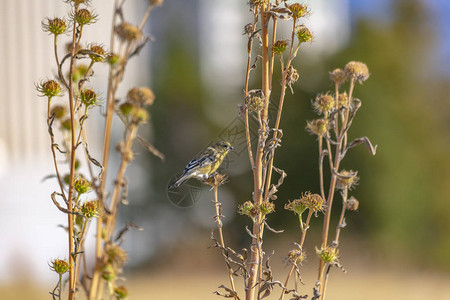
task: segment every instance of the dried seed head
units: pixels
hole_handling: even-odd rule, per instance
[[[119,61],[120,63],[121,57],[119,55],[112,53],[110,53],[107,58],[107,60],[110,65],[114,65],[118,63]]]
[[[146,87],[135,87],[128,91],[127,97],[127,101],[138,106],[150,105],[154,104],[155,96],[153,92],[150,88]]]
[[[321,260],[326,263],[330,263],[336,261],[338,258],[339,250],[333,247],[326,246],[328,247],[321,247],[319,250],[316,246],[316,253]]]
[[[129,293],[128,292],[127,288],[124,286],[119,286],[114,289],[114,293],[118,300],[119,299],[125,299],[127,298]]]
[[[324,202],[322,197],[318,194],[312,194],[309,192],[305,192],[302,196],[301,200],[304,206],[310,210],[311,211],[315,212],[322,211],[323,209],[323,204]]]
[[[253,202],[249,201],[247,201],[241,205],[238,206],[238,213],[242,215],[246,215],[252,218],[256,215],[257,212],[256,211],[254,208],[254,206]]]
[[[115,30],[117,34],[122,41],[130,42],[138,40],[142,37],[142,33],[137,26],[134,25],[126,22],[124,22],[117,26],[116,26]]]
[[[291,87],[292,90],[292,85],[297,82],[299,78],[299,74],[297,70],[291,65],[290,64],[289,68],[286,73],[286,84]]]
[[[61,122],[61,128],[64,130],[70,131],[71,129],[71,120],[72,119],[68,118],[62,121]],[[68,185],[68,180],[67,183]]]
[[[82,206],[81,207],[81,213],[88,219],[89,219],[100,216],[103,211],[103,205],[101,201],[97,199],[95,200],[91,200],[84,202]]]
[[[228,176],[225,174],[216,173],[211,176],[210,176],[205,180],[202,182],[213,187],[217,187],[222,185],[226,183],[228,179]]]
[[[55,119],[61,119],[65,116],[67,112],[67,108],[64,106],[60,105],[57,105],[53,106],[50,112],[51,115],[54,115]]]
[[[294,19],[298,19],[302,17],[306,17],[310,15],[310,13],[309,9],[306,5],[297,3],[295,3],[293,4],[288,6],[288,8],[291,12]]]
[[[70,269],[70,265],[67,261],[59,259],[55,259],[51,262],[50,267],[50,269],[55,272],[61,275],[65,273]]]
[[[342,93],[340,93],[338,97],[338,107],[340,108],[344,107],[348,107],[349,105],[349,100],[348,96],[346,92]]]
[[[281,56],[286,50],[288,46],[288,41],[286,40],[277,40],[272,46],[272,52],[276,54]]]
[[[251,23],[249,23],[245,25],[244,28],[243,32],[244,36],[246,33],[249,37],[250,36],[253,34],[253,24]]]
[[[88,10],[83,8],[78,10],[74,13],[72,15],[73,19],[79,24],[82,25],[86,25],[91,24],[96,22],[97,16],[96,14]]]
[[[347,79],[345,72],[341,69],[338,68],[329,73],[329,76],[331,81],[332,81],[339,86],[341,86]]]
[[[86,193],[91,190],[91,187],[89,181],[84,178],[80,176],[76,178],[74,182],[74,188],[75,190],[78,194],[82,194]]]
[[[323,113],[329,113],[333,109],[335,105],[335,101],[333,96],[328,92],[325,94],[318,94],[313,102],[313,106],[316,112],[320,114]]]
[[[359,177],[357,176],[357,172],[355,172],[351,170],[347,171],[348,170],[343,170],[338,174],[337,178],[336,185],[337,188],[343,190],[347,189],[352,190],[359,182]]]
[[[249,91],[247,96],[245,99],[245,104],[247,108],[251,111],[256,112],[260,112],[264,107],[265,98],[264,95],[261,90],[252,90],[250,91]]]
[[[301,265],[304,260],[305,260],[306,256],[305,252],[301,251],[303,250],[296,249],[292,249],[294,250],[289,251],[288,256],[289,261],[294,264],[299,265]]]
[[[49,32],[54,35],[57,36],[66,32],[67,27],[66,20],[59,18],[57,18],[51,19],[48,18],[42,22],[42,27],[44,32]]]
[[[345,205],[345,206],[347,210],[354,211],[358,210],[359,205],[359,201],[353,196],[350,197],[350,198],[346,200]]]
[[[72,2],[78,5],[80,4],[87,3],[91,0],[72,0]]]
[[[77,82],[83,78],[88,70],[88,66],[84,64],[79,64],[74,67],[72,74],[72,80],[73,82]],[[92,70],[90,70],[88,76],[91,76],[92,74]],[[69,76],[69,75],[70,74],[66,75]]]
[[[316,120],[308,121],[307,122],[306,130],[312,134],[316,135],[320,137],[321,137],[327,133],[329,128],[329,125],[327,121],[323,119],[314,119]]]
[[[134,109],[135,105],[131,104],[132,103],[125,102],[119,106],[120,111],[123,116],[127,118],[130,114],[133,109]]]
[[[149,115],[148,111],[144,108],[134,106],[130,113],[131,121],[136,124],[145,123],[149,120]]]
[[[260,205],[259,209],[262,214],[262,215],[266,215],[274,212],[275,210],[275,205],[271,202],[267,201],[263,201]]]
[[[152,6],[161,6],[163,4],[164,0],[149,0],[149,4]]]
[[[38,96],[51,98],[55,96],[60,96],[61,94],[61,88],[60,83],[54,80],[48,80],[44,82],[42,82],[36,87],[37,91],[42,93]]]
[[[304,25],[300,25],[297,30],[296,33],[297,38],[298,38],[300,43],[307,42],[312,43],[313,41],[313,35],[311,31],[305,26]]]
[[[116,272],[114,268],[111,264],[106,264],[102,269],[101,271],[102,277],[105,280],[109,282],[113,281],[116,277]]]
[[[369,78],[369,71],[367,65],[361,62],[351,61],[345,66],[344,71],[348,79],[353,79],[359,81],[360,84]]]
[[[306,208],[302,202],[301,199],[296,199],[291,202],[288,202],[285,206],[284,208],[287,210],[293,211],[295,213],[293,214],[301,215],[306,209]]]
[[[249,4],[250,8],[259,7],[265,3],[269,2],[267,1],[269,0],[249,0]]]
[[[89,54],[89,58],[90,57],[92,61],[97,62],[102,62],[106,56],[107,54],[106,50],[104,49],[102,45],[97,44],[93,44],[89,46],[89,48],[93,53],[94,54]]]
[[[97,94],[91,89],[83,89],[80,94],[82,103],[87,107],[97,105],[99,100]]]
[[[115,244],[109,244],[107,248],[108,261],[112,264],[120,268],[128,259],[127,253],[122,248]]]

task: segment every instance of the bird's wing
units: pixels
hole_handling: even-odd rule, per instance
[[[217,151],[216,151],[211,147],[209,147],[194,157],[187,165],[183,173],[187,174],[200,168],[211,164],[215,162],[217,158]]]

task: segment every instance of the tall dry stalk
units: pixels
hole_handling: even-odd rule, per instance
[[[68,299],[74,299],[82,288],[90,300],[104,298],[103,286],[108,285],[108,294],[118,299],[126,298],[128,292],[125,287],[117,284],[123,265],[127,258],[125,251],[120,246],[120,241],[127,230],[138,226],[130,224],[113,236],[117,232],[116,228],[117,214],[120,203],[126,203],[127,182],[125,172],[133,158],[132,144],[137,139],[156,155],[163,158],[151,145],[138,136],[138,128],[148,121],[147,107],[153,104],[155,96],[148,87],[131,88],[121,104],[117,103],[117,90],[124,76],[127,63],[132,57],[136,56],[149,40],[143,33],[143,29],[153,8],[162,4],[162,0],[147,0],[147,8],[138,26],[124,20],[124,1],[115,0],[114,5],[110,50],[106,50],[100,43],[90,43],[83,47],[83,32],[94,24],[98,17],[86,0],[67,0],[71,12],[67,18],[48,18],[42,22],[43,30],[54,36],[53,43],[55,61],[58,72],[58,79],[42,81],[37,87],[40,95],[48,99],[47,123],[56,178],[59,186],[59,192],[54,192],[51,196],[53,202],[60,211],[68,216],[67,230],[68,234],[68,260],[53,260],[50,268],[59,274],[59,280],[55,288],[51,293],[53,299],[62,299],[62,276],[68,272]],[[93,70],[101,67],[101,63],[109,66],[106,107],[105,132],[103,144],[103,162],[101,163],[89,154],[90,145],[87,138],[88,124],[87,119],[94,117],[91,110],[100,104],[101,100],[96,91],[85,86],[93,75]],[[117,147],[121,157],[121,161],[112,192],[106,190],[106,180],[109,173],[109,156],[111,149],[112,120],[114,115],[118,115],[124,126],[124,139]],[[86,262],[85,241],[89,231],[89,225],[97,218],[96,235],[95,267],[92,271]],[[60,49],[59,44],[69,30],[70,36],[67,46],[67,54],[60,60],[58,53]],[[68,111],[65,105],[52,105],[52,100],[63,95],[62,90],[66,90]],[[90,179],[81,173],[79,156],[85,156]],[[55,133],[55,124],[59,125],[62,142],[59,142]],[[61,166],[61,154],[64,158],[64,163],[68,164],[67,168]],[[67,169],[67,174],[60,173],[63,169]],[[83,61],[90,62],[86,66]]]

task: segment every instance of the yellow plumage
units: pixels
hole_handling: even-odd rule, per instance
[[[217,170],[230,150],[234,149],[229,142],[223,141],[210,146],[200,153],[193,158],[187,165],[183,172],[169,187],[169,189],[175,188],[180,186],[183,182],[191,178],[195,178],[201,180],[208,178],[211,175]]]

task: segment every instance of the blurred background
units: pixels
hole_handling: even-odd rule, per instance
[[[275,165],[289,174],[278,192],[275,214],[268,216],[271,227],[285,230],[283,234],[266,233],[265,252],[277,251],[272,259],[277,277],[283,281],[288,270],[282,259],[299,237],[298,219],[284,209],[284,204],[306,191],[318,192],[317,145],[315,138],[304,131],[306,120],[316,118],[310,104],[317,93],[334,90],[327,73],[351,60],[366,62],[371,74],[369,80],[356,87],[355,96],[363,102],[349,134],[351,138],[368,136],[378,147],[376,156],[371,156],[363,146],[353,149],[343,162],[343,168],[359,170],[360,184],[352,193],[360,202],[359,212],[346,215],[347,226],[342,233],[341,262],[349,273],[333,270],[329,290],[330,299],[378,299],[450,299],[450,158],[450,3],[444,0],[427,1],[413,0],[308,0],[313,15],[305,22],[316,36],[313,45],[302,45],[294,65],[301,74],[292,94],[287,95],[281,125],[284,134],[281,148],[276,151]],[[212,299],[216,287],[227,282],[226,268],[217,249],[209,249],[214,210],[209,189],[194,182],[177,192],[167,193],[167,185],[193,156],[214,140],[227,139],[238,149],[228,157],[222,168],[229,176],[229,182],[220,189],[219,200],[224,205],[225,242],[235,250],[248,247],[250,240],[244,229],[250,220],[237,214],[237,205],[251,199],[252,182],[247,154],[243,144],[242,120],[238,117],[238,104],[242,103],[247,37],[242,34],[244,25],[252,21],[245,0],[168,0],[153,12],[145,32],[155,38],[139,57],[133,59],[123,84],[122,96],[134,85],[149,85],[156,94],[156,102],[150,109],[151,121],[142,132],[166,157],[164,163],[136,146],[136,160],[127,174],[130,183],[129,204],[121,210],[122,225],[132,221],[145,229],[141,232],[133,231],[127,235],[124,247],[129,253],[127,276],[132,299]],[[32,299],[46,299],[58,278],[47,268],[51,258],[67,256],[65,233],[56,225],[65,223],[65,219],[52,204],[49,196],[56,186],[50,181],[41,180],[52,171],[45,120],[45,102],[37,97],[33,83],[56,74],[52,63],[51,38],[41,31],[40,23],[45,17],[62,16],[69,10],[66,4],[48,0],[34,1],[1,1],[0,56],[4,63],[0,71],[2,91],[0,117],[0,292],[8,299],[31,299],[25,292],[33,293]],[[322,215],[312,221],[306,244],[305,293],[310,293],[315,280],[317,261],[313,248],[320,243]],[[111,21],[112,1],[93,0],[92,4],[99,15],[99,22],[87,30],[86,40],[110,44],[104,33]],[[129,20],[140,20],[145,1],[128,2],[126,14]],[[106,95],[104,80],[106,69],[97,72],[92,84]],[[91,124],[93,138],[102,136],[102,119]],[[279,93],[279,77],[274,79],[274,96]],[[288,31],[281,27],[279,37],[288,39]],[[121,134],[120,125],[116,123],[116,144]],[[255,77],[250,88],[260,88]],[[100,157],[100,149],[93,149],[94,156]],[[260,67],[252,75],[258,78]]]

